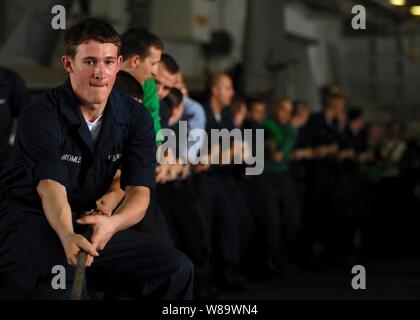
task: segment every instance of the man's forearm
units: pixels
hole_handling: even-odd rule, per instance
[[[68,202],[66,190],[64,186],[52,180],[41,180],[37,187],[38,193],[42,201],[44,212],[49,223],[62,241],[67,236],[74,233],[71,209]]]
[[[111,192],[118,196],[122,199],[122,198],[124,195],[124,190],[121,189],[120,184],[121,171],[118,169],[114,177],[114,179],[107,193],[111,193]]]
[[[124,190],[121,189],[120,185],[120,181],[121,171],[117,170],[113,181],[111,185],[106,194],[102,196],[100,200],[103,199],[107,206],[110,206],[111,211],[114,210],[124,197],[125,193]]]
[[[127,229],[141,221],[143,218],[149,205],[150,199],[150,190],[145,187],[127,187],[125,193],[125,197],[122,203],[110,218],[115,224],[116,230],[119,231]]]

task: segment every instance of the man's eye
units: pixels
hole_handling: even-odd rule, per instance
[[[108,65],[111,65],[115,63],[113,60],[111,60],[104,62]]]
[[[94,61],[88,60],[89,61],[85,61],[84,63],[90,66],[94,65]]]

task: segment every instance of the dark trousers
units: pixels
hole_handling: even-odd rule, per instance
[[[287,172],[279,173],[264,173],[261,179],[264,186],[263,210],[259,218],[259,225],[264,231],[265,236],[264,238],[267,249],[267,255],[272,259],[277,260],[282,252],[288,249],[292,250],[298,239],[301,230],[302,212],[297,185],[292,175]]]
[[[332,234],[335,211],[334,204],[334,194],[336,194],[337,182],[337,176],[336,163],[332,161],[322,160],[313,160],[308,163],[307,170],[307,190],[305,202],[305,214],[304,218],[305,234],[307,236],[308,246],[318,242],[328,248],[331,244],[333,238]]]
[[[243,255],[248,255],[255,235],[255,226],[253,217],[254,203],[254,196],[258,194],[255,189],[254,179],[245,177],[232,177],[228,184],[234,205],[237,211],[239,218],[240,253],[242,259]]]
[[[194,263],[197,269],[207,261],[209,254],[205,245],[204,232],[204,213],[200,203],[195,194],[190,180],[184,181],[179,181],[158,185],[157,190],[157,201],[168,223],[171,236],[174,239],[175,247],[185,253]]]
[[[174,242],[170,232],[168,223],[166,218],[160,206],[157,201],[156,196],[152,196],[149,206],[143,219],[137,224],[130,228],[137,231],[143,232],[152,236],[159,240],[163,241],[169,245],[174,246]]]
[[[187,257],[164,243],[145,233],[132,230],[125,230],[114,235],[105,248],[95,260],[92,266],[87,269],[86,285],[90,289],[103,292],[107,294],[135,298],[174,299],[192,299],[192,293],[193,265]],[[21,210],[12,209],[3,203],[0,206],[0,272],[6,272],[29,295],[39,299],[68,299],[72,285],[74,269],[67,264],[65,253],[58,237],[43,215],[34,215]],[[55,275],[51,271],[56,264],[64,267],[66,271],[66,289],[53,289],[52,282]],[[83,296],[88,297],[86,287]]]
[[[334,253],[339,256],[353,254],[355,249],[355,239],[356,231],[361,222],[361,218],[363,214],[363,202],[361,185],[358,179],[357,170],[357,166],[348,166],[344,168],[339,168],[337,175],[337,184],[332,195],[333,197],[334,213],[332,222],[333,222],[331,245],[335,252]]]
[[[194,177],[194,185],[205,213],[204,228],[205,242],[211,257],[216,266],[223,268],[228,267],[238,267],[240,259],[240,228],[238,211],[235,207],[229,187],[228,178],[222,174],[216,173],[202,173]]]

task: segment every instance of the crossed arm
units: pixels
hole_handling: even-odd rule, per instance
[[[93,233],[90,242],[81,235],[74,233],[71,209],[68,201],[65,187],[59,183],[55,181],[47,179],[39,182],[37,189],[39,195],[42,201],[43,209],[49,223],[59,237],[64,249],[69,264],[73,266],[77,265],[77,257],[81,249],[89,254],[86,262],[86,266],[91,266],[94,257],[99,255],[98,251],[103,250],[108,242],[115,233],[126,229],[139,222],[144,216],[150,201],[150,190],[145,187],[127,187],[125,193],[125,197],[121,204],[112,215],[101,214],[101,215],[86,216],[76,221],[79,223],[93,226]],[[109,192],[113,192],[112,185]]]

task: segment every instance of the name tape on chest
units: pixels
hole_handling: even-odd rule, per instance
[[[108,155],[108,160],[113,161],[111,162],[116,162],[118,160],[122,157],[122,153],[117,153],[119,154]]]
[[[79,164],[81,163],[82,157],[81,156],[77,156],[66,154],[64,154],[61,158],[62,161],[65,161]]]
[[[71,162],[73,163],[80,164],[82,160],[82,158],[81,156],[65,154],[61,157],[62,162],[63,161]],[[119,154],[112,154],[107,156],[107,160],[110,161],[115,162],[119,160],[122,156],[122,153],[117,153]]]

